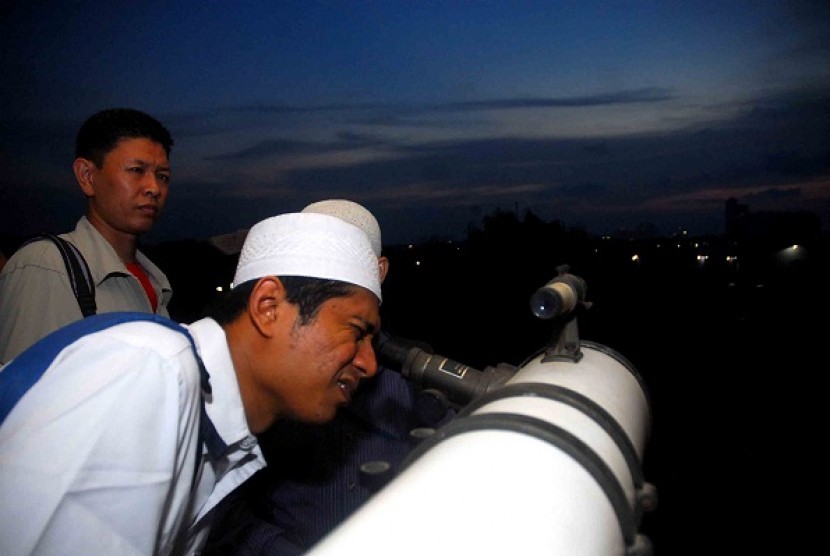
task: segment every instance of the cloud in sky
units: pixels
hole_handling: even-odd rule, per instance
[[[526,210],[598,233],[651,221],[667,232],[683,225],[701,233],[722,231],[724,199],[734,194],[754,210],[810,208],[830,225],[830,156],[827,139],[830,135],[830,11],[820,3],[630,3],[623,7],[554,6],[546,2],[527,2],[524,13],[505,5],[417,4],[392,2],[359,7],[347,3],[251,2],[233,11],[222,5],[196,10],[186,2],[149,3],[116,10],[107,3],[81,1],[48,7],[21,2],[0,14],[0,72],[14,77],[0,83],[1,232],[26,234],[70,228],[83,205],[70,171],[74,133],[84,117],[105,106],[132,105],[157,115],[174,133],[172,190],[166,214],[149,239],[205,237],[247,227],[261,218],[326,197],[341,196],[363,202],[376,213],[390,241],[410,241],[436,235],[458,236],[490,210]]]

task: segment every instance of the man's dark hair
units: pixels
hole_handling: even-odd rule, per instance
[[[75,151],[76,157],[84,158],[90,160],[100,169],[103,165],[105,156],[116,147],[120,140],[127,138],[145,138],[160,144],[165,150],[168,157],[174,143],[171,134],[161,123],[151,116],[138,110],[126,108],[115,108],[101,111],[89,117],[82,125],[77,133]]]
[[[353,285],[342,281],[293,276],[278,277],[285,288],[287,301],[298,306],[300,325],[306,325],[314,319],[321,305],[329,299],[340,297],[347,297],[355,293],[357,287]],[[249,298],[258,279],[253,279],[236,286],[207,311],[207,315],[217,321],[220,325],[224,325],[232,321],[242,314],[247,306]]]

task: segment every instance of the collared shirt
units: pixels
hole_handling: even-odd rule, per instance
[[[48,333],[83,317],[72,289],[62,257],[50,241],[37,241],[22,247],[10,257],[0,273],[0,361],[7,362]],[[74,231],[60,236],[72,241],[85,258],[95,283],[97,311],[101,313],[119,311],[154,312],[140,282],[126,267],[113,248],[85,217],[80,218]],[[172,293],[170,283],[163,272],[140,251],[136,253],[136,261],[146,270],[159,301],[156,315],[169,316],[167,309]]]
[[[201,390],[198,364],[186,335],[154,323],[140,321],[121,324],[86,335],[60,350],[38,382],[21,398],[0,427],[0,552],[3,556],[88,554],[149,555],[198,554],[210,522],[211,509],[228,493],[265,465],[260,449],[247,426],[235,373],[223,329],[210,318],[188,325],[209,374],[213,394],[207,399],[206,412],[230,450],[216,461],[202,458],[194,486]]]

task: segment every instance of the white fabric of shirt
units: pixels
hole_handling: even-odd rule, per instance
[[[197,362],[185,335],[152,322],[127,322],[83,337],[61,351],[37,383],[20,400],[0,427],[0,552],[3,556],[42,555],[150,555],[197,554],[209,531],[210,511],[220,500],[266,464],[258,445],[248,428],[224,331],[213,319],[203,319],[188,326],[211,378],[212,394],[205,406],[208,414],[230,451],[216,462],[202,458],[198,487],[193,488],[199,417],[200,380]]]

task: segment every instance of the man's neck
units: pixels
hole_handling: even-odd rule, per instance
[[[120,259],[125,263],[134,263],[138,245],[138,236],[134,234],[130,234],[119,231],[110,226],[101,220],[93,216],[88,214],[87,217],[91,224],[104,238],[113,248]]]

